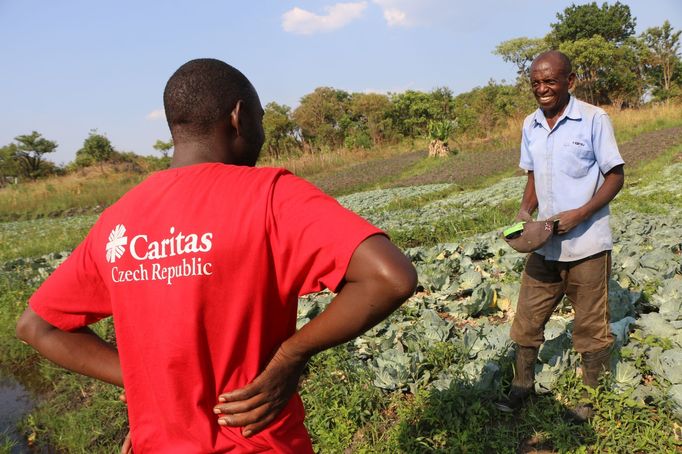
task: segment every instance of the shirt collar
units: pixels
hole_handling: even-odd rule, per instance
[[[575,97],[569,94],[569,101],[563,113],[557,121],[556,124],[560,123],[563,118],[568,118],[572,120],[578,120],[583,119],[578,105],[575,101]],[[534,118],[534,125],[542,125],[547,122],[544,114],[540,108],[535,111]]]

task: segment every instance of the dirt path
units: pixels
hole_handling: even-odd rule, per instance
[[[401,186],[406,186],[448,182],[466,185],[485,177],[491,176],[506,171],[517,169],[519,156],[518,149],[509,150],[474,153],[463,153],[445,161],[444,165],[428,173],[396,181],[392,185]],[[664,151],[674,146],[682,143],[682,126],[644,133],[619,146],[620,152],[628,167],[654,158]]]
[[[620,148],[621,154],[627,166],[631,165],[635,165],[643,161],[650,160],[654,158],[664,151],[676,145],[682,144],[682,126],[641,134],[630,141],[623,144]]]
[[[346,194],[376,184],[382,183],[401,174],[405,170],[427,156],[427,151],[414,151],[383,159],[378,159],[362,162],[338,171],[317,175],[309,180],[324,191],[335,196]]]
[[[509,149],[483,152],[465,152],[444,160],[443,164],[425,173],[399,179],[401,173],[427,156],[425,151],[412,152],[385,159],[366,161],[344,169],[315,177],[313,182],[331,195],[340,195],[369,187],[376,183],[385,186],[409,186],[436,183],[454,183],[466,186],[476,183],[483,178],[518,169],[519,149]],[[625,143],[621,144],[619,148],[628,167],[653,158],[671,147],[682,143],[682,126],[644,133]]]

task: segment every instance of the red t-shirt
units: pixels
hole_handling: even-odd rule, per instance
[[[304,409],[297,393],[268,429],[248,439],[242,436],[239,428],[220,427],[213,412],[219,394],[248,385],[263,369],[280,344],[295,332],[297,296],[327,288],[339,290],[353,252],[362,241],[380,231],[307,182],[281,169],[244,167],[210,163],[165,170],[151,175],[103,213],[86,238],[30,299],[30,307],[46,321],[64,330],[72,330],[113,315],[126,393],[133,444],[136,453],[253,452],[312,453],[311,442],[303,423]]]

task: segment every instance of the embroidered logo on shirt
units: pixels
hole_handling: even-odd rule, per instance
[[[119,224],[110,232],[108,239],[109,240],[106,246],[106,258],[108,262],[113,263],[118,259],[122,257],[125,251],[125,245],[127,245],[128,239],[125,235],[126,229],[124,225]]]
[[[573,144],[580,147],[585,147],[586,145],[587,144],[577,141],[572,141],[572,145]]]

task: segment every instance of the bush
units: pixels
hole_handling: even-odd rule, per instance
[[[344,140],[344,145],[346,148],[353,149],[361,148],[364,149],[370,149],[372,146],[372,139],[366,131],[362,130],[358,130],[346,136]]]
[[[443,142],[447,142],[456,125],[456,121],[444,120],[442,121],[430,121],[428,125],[428,129],[429,137],[435,140],[439,140]]]

